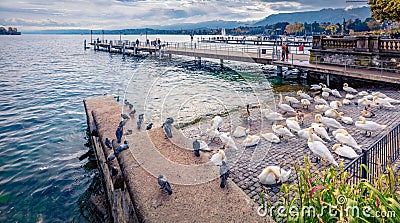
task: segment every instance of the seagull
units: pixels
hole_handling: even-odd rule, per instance
[[[167,191],[170,196],[172,194],[172,190],[170,185],[166,178],[162,175],[159,175],[158,178],[158,183],[161,187],[161,189]]]

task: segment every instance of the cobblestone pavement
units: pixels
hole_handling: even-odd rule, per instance
[[[264,168],[270,165],[278,165],[283,164],[285,170],[291,169],[291,174],[287,183],[293,183],[296,177],[293,166],[294,162],[303,163],[304,157],[311,153],[307,145],[307,140],[297,137],[287,141],[286,139],[277,144],[272,144],[262,138],[257,146],[249,147],[245,148],[242,144],[244,137],[235,139],[238,150],[236,154],[226,151],[229,163],[232,172],[231,176],[233,181],[251,198],[260,203],[259,195],[262,190],[266,190],[273,204],[279,198],[280,184],[266,187],[262,187],[258,180],[258,176]],[[396,125],[400,122],[400,105],[395,105],[396,109],[384,109],[374,108],[370,109],[376,114],[376,117],[366,119],[382,124],[388,125],[386,130],[374,133],[369,137],[365,136],[365,132],[356,129],[354,124],[350,125],[342,124],[364,150],[386,134]],[[271,127],[272,123],[261,117],[259,109],[252,107],[250,119],[245,109],[223,118],[224,124],[221,129],[221,132],[233,132],[236,126],[250,127],[250,134],[254,134],[260,132],[272,132]],[[209,125],[209,120],[205,120],[200,123],[186,128],[182,130],[185,135],[192,138],[201,136],[208,143],[210,148],[217,148],[222,145],[217,142],[210,142],[210,140],[206,140],[206,129]],[[354,122],[357,121],[363,106],[353,105],[344,105],[337,110],[344,112],[346,116],[350,116]],[[298,106],[305,114],[305,118],[303,128],[309,127],[314,120],[314,114],[322,113],[314,109],[313,103],[309,111],[305,110]],[[337,162],[343,161],[345,165],[349,164],[352,160],[340,158],[331,150],[332,146],[337,142],[330,131],[329,134],[333,140],[327,144]],[[393,90],[379,90],[394,99],[400,99],[400,92]],[[316,167],[320,168],[325,165],[322,161],[320,164],[314,163]],[[339,100],[336,97],[330,96],[327,101]],[[295,114],[286,114],[285,118],[293,116]],[[285,124],[285,120],[277,122],[277,124]],[[294,92],[287,95],[296,96]],[[341,93],[344,99],[345,92],[339,92]],[[236,157],[233,159],[229,160],[230,156]],[[311,154],[312,162],[314,157]],[[355,150],[359,154],[362,152]],[[278,108],[277,112],[281,112]],[[358,98],[352,101],[357,101]]]

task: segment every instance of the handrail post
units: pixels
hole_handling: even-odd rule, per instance
[[[362,155],[361,164],[363,164],[368,167],[367,164],[367,157],[369,150],[364,150]],[[361,178],[363,179],[367,179],[367,172],[365,168],[363,166],[361,169]]]

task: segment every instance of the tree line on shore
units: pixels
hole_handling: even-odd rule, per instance
[[[7,28],[1,26],[0,29],[0,35],[20,35],[20,32],[18,32],[17,28],[13,27],[8,27],[8,29],[5,29]]]

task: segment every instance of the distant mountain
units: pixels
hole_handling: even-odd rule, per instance
[[[184,34],[192,30],[222,29],[221,28],[231,29],[243,26],[255,27],[275,24],[279,22],[287,22],[291,23],[298,22],[302,22],[313,23],[314,21],[319,22],[342,23],[345,17],[346,20],[360,18],[363,22],[366,18],[371,17],[371,13],[369,7],[362,7],[360,8],[355,8],[346,10],[344,9],[324,9],[317,11],[312,11],[289,13],[280,13],[271,15],[259,21],[242,22],[236,21],[215,20],[196,23],[185,23],[162,26],[151,26],[148,28],[138,28],[119,30],[105,30],[105,34],[142,34],[147,32],[149,34],[182,34],[178,31],[188,31]],[[23,34],[78,34],[82,35],[86,34],[90,34],[90,30],[82,29],[83,30],[76,29],[78,30],[52,30],[30,31],[23,32]],[[101,30],[94,30],[92,34],[100,34]]]
[[[157,29],[170,30],[191,29],[197,30],[202,29],[210,29],[227,28],[229,29],[238,27],[240,26],[251,25],[255,22],[244,22],[232,21],[216,20],[212,20],[214,21],[210,21],[195,23],[186,23],[176,24],[164,26],[152,26],[151,28]]]
[[[348,20],[350,19],[354,19],[358,18],[363,21],[367,18],[372,16],[369,7],[362,7],[360,8],[355,8],[346,10],[344,9],[324,9],[317,11],[312,11],[289,13],[283,13],[275,14],[271,15],[260,21],[253,24],[255,26],[263,26],[269,24],[274,24],[280,22],[287,22],[291,23],[298,22],[302,22],[313,23],[314,21],[319,22],[342,23],[344,19]]]

